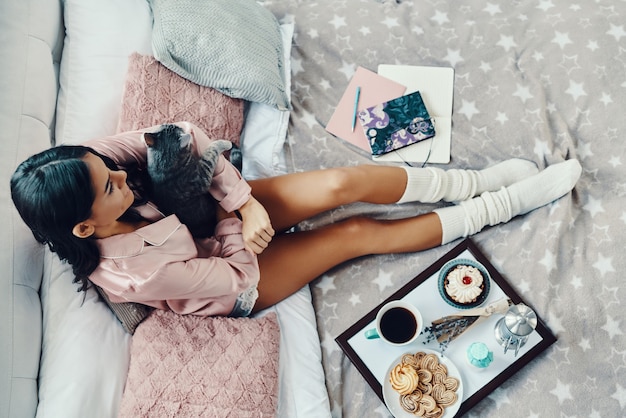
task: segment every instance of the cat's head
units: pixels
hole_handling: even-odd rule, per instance
[[[169,151],[178,153],[181,149],[190,148],[192,138],[191,134],[187,133],[179,126],[172,124],[163,124],[154,132],[146,132],[143,136],[143,140],[147,147],[150,149],[161,152],[165,152]]]
[[[172,124],[163,124],[156,131],[144,133],[142,138],[147,147],[148,166],[170,163],[179,160],[188,158],[192,153],[192,135],[186,132],[179,126]]]

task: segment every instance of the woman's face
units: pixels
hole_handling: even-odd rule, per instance
[[[87,153],[83,159],[88,166],[91,180],[92,189],[95,197],[92,205],[90,218],[83,223],[94,226],[94,231],[97,236],[101,237],[109,235],[114,231],[117,224],[117,219],[134,203],[134,196],[126,182],[127,175],[125,171],[114,171],[109,169],[101,158],[91,153]]]

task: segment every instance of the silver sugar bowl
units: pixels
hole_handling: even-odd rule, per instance
[[[510,349],[515,348],[515,356],[517,356],[519,350],[526,342],[530,334],[535,330],[537,323],[537,315],[533,310],[524,304],[519,304],[511,306],[506,313],[495,325],[494,331],[496,340],[504,349],[505,354]]]

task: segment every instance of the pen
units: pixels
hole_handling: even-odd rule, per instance
[[[355,96],[352,124],[352,132],[354,132],[355,127],[356,123],[357,113],[357,107],[358,105],[361,88],[360,86],[357,86]]]

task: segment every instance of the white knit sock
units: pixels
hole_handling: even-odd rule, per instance
[[[425,168],[403,167],[407,173],[407,185],[404,193],[398,203],[417,201],[428,203],[437,202],[441,200],[452,202],[467,200],[486,191],[494,191],[537,173],[538,169],[533,162],[521,159],[511,159],[482,170],[465,170],[455,169],[447,170],[431,167]]]
[[[522,215],[547,204],[559,198],[572,190],[580,176],[582,169],[577,160],[569,160],[562,163],[556,164],[547,168],[540,173],[506,187],[496,192],[485,192],[481,196],[462,202],[458,205],[434,210],[440,218],[443,232],[442,245],[459,238],[469,236],[478,232],[487,225],[492,226],[503,222],[507,222],[515,216]]]

